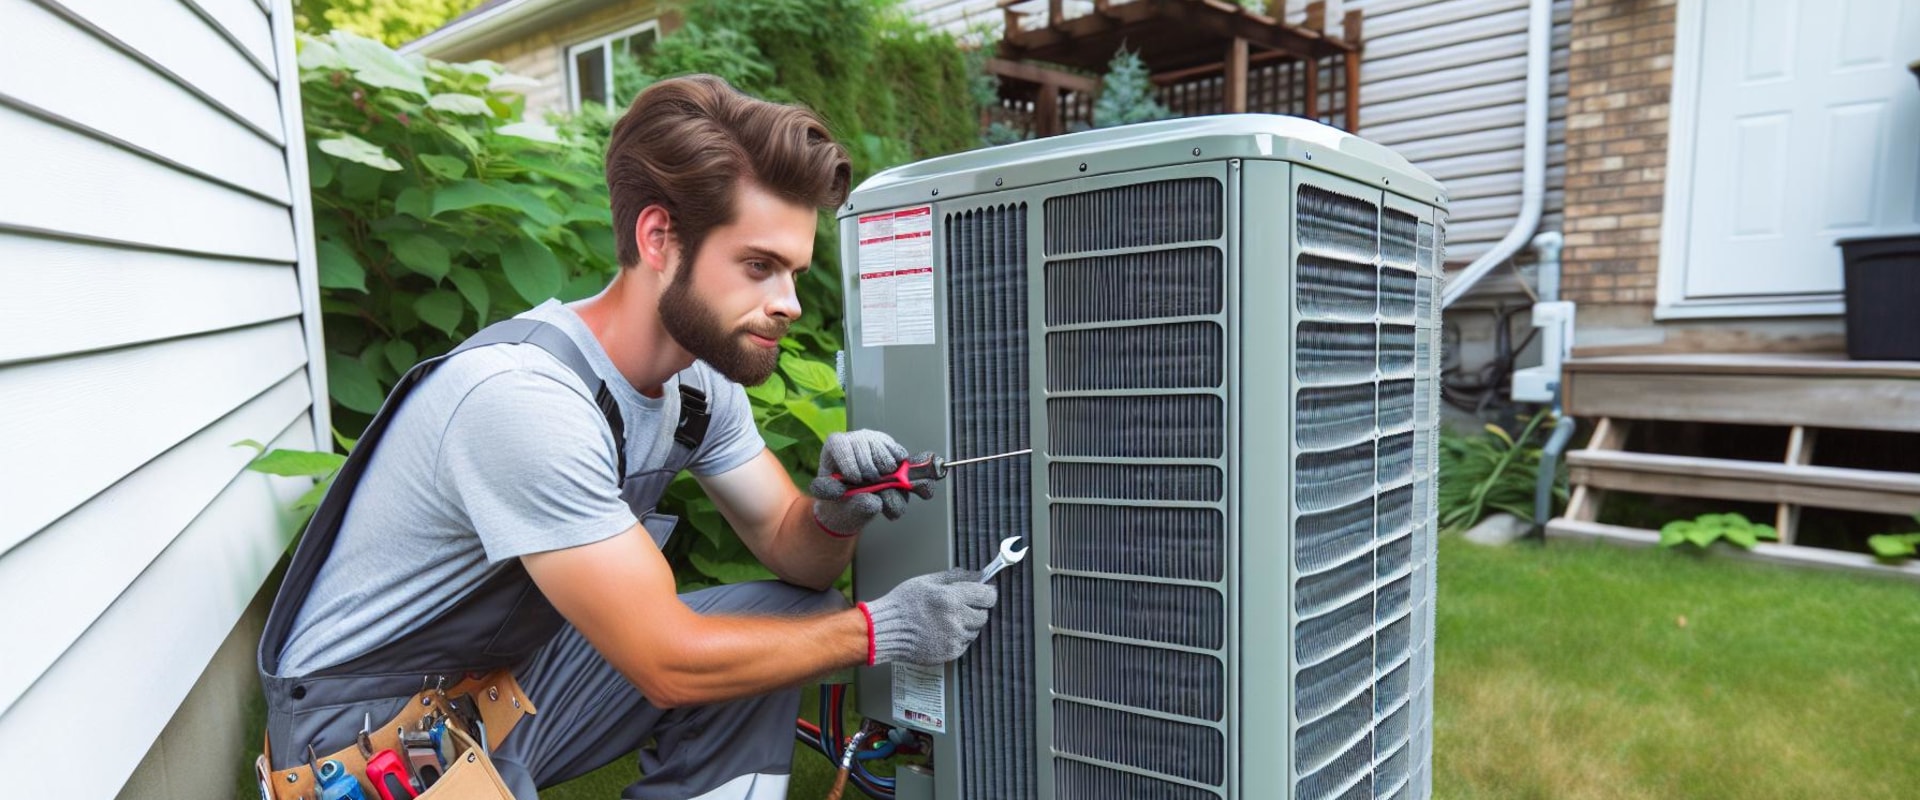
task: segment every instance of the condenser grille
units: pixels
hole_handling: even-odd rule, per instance
[[[1209,721],[1221,720],[1224,672],[1221,661],[1205,655],[1098,640],[1060,636],[1054,637],[1055,689],[1062,695],[1139,708]]]
[[[1044,203],[1046,252],[1051,255],[1218,240],[1224,223],[1222,183],[1212,178],[1184,178],[1123,186],[1051,198]]]
[[[1071,462],[1054,462],[1049,467],[1051,495],[1061,499],[1093,499],[1167,501],[1219,501],[1223,499],[1223,473],[1220,467],[1206,465],[1123,464]]]
[[[1062,365],[1048,371],[1048,389],[1054,391],[1117,389],[1160,389],[1219,386],[1222,377],[1224,337],[1221,327],[1209,321],[1160,325],[1066,331],[1047,335],[1048,363]],[[1124,361],[1100,361],[1100,357],[1116,353],[1127,354]]]
[[[1135,508],[1104,505],[1058,504],[1050,512],[1053,565],[1062,570],[1108,573],[1172,579],[1217,582],[1224,578],[1226,537],[1223,515],[1212,508],[1156,507]]]
[[[1027,206],[1014,204],[948,215],[945,219],[949,310],[949,365],[953,452],[983,456],[1027,447],[1030,440],[1027,311]],[[995,578],[1001,597],[979,639],[955,665],[958,693],[957,733],[966,758],[947,768],[960,770],[963,796],[977,798],[1037,797],[1036,694],[1032,572],[1015,568]],[[1031,468],[1028,459],[1002,459],[957,469],[947,481],[954,508],[954,564],[983,565],[993,559],[1000,537],[1031,535]]]
[[[1054,325],[1210,315],[1220,313],[1224,299],[1223,253],[1217,246],[1178,249],[1137,252],[1053,262],[1046,266],[1047,296],[1047,325]]]
[[[1124,772],[1083,762],[1063,759],[1056,761],[1055,771],[1056,798],[1153,798],[1157,800],[1215,800],[1216,795],[1209,791],[1129,772]]]
[[[1232,557],[1226,474],[1230,364],[1223,180],[1203,177],[1147,182],[1052,198],[1045,202],[1047,266],[1045,364],[1049,516],[1047,533],[1050,612],[1053,770],[1060,800],[1110,800],[1121,797],[1219,798],[1228,787],[1227,709],[1233,685],[1227,652],[1233,612],[1225,589]]]
[[[1064,701],[1055,701],[1054,706],[1056,738],[1063,750],[1108,762],[1152,771],[1212,785],[1219,785],[1224,779],[1225,759],[1225,738],[1217,728],[1167,720]]]
[[[1425,643],[1430,635],[1433,442],[1434,293],[1438,262],[1433,256],[1432,225],[1381,203],[1381,192],[1326,189],[1308,182],[1297,189],[1294,365],[1294,575],[1295,796],[1303,800],[1402,796],[1414,777],[1408,771],[1430,739],[1426,709],[1431,660]],[[1424,796],[1426,784],[1421,782],[1411,796]]]

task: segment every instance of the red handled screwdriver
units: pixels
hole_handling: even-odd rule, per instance
[[[876,492],[888,489],[898,489],[911,492],[915,480],[943,480],[952,467],[1029,454],[1033,451],[1029,448],[994,455],[958,460],[947,460],[936,455],[926,461],[918,462],[904,461],[889,475],[881,478],[879,482],[858,486],[845,492],[842,497]],[[833,473],[832,478],[845,482],[841,474]]]

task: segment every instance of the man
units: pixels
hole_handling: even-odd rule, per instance
[[[377,444],[360,475],[343,470],[337,535],[328,535],[325,505],[305,536],[260,647],[274,769],[351,746],[365,719],[384,725],[425,682],[506,666],[539,713],[521,719],[491,756],[516,797],[577,776],[639,748],[643,776],[626,798],[785,798],[797,696],[792,688],[838,668],[897,660],[932,665],[959,657],[983,625],[996,593],[960,570],[912,579],[879,600],[851,609],[829,586],[849,563],[857,536],[876,515],[899,516],[909,497],[898,489],[848,496],[844,490],[890,473],[908,452],[881,432],[861,431],[828,437],[811,497],[800,493],[758,435],[743,388],[764,381],[776,367],[780,338],[801,312],[794,283],[810,262],[819,210],[843,203],[850,177],[846,154],[811,111],[748,99],[714,77],[663,81],[644,92],[613,130],[605,162],[621,270],[601,295],[570,306],[551,301],[521,316],[566,337],[459,349],[415,385],[405,380],[368,434]],[[689,468],[752,552],[783,581],[720,587],[680,597],[659,546],[674,521],[651,512],[670,479]]]

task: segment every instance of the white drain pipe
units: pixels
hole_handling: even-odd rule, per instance
[[[1530,11],[1523,161],[1523,191],[1521,212],[1510,231],[1490,250],[1449,281],[1442,295],[1442,308],[1449,307],[1465,296],[1481,278],[1520,249],[1533,235],[1541,219],[1544,202],[1553,22],[1553,0],[1531,0]]]

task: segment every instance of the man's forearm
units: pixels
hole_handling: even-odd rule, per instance
[[[727,701],[795,686],[836,670],[870,662],[870,627],[865,611],[854,609],[807,617],[701,616],[687,610],[696,619],[685,619],[674,643],[654,656],[638,675],[631,670],[627,675],[655,705],[667,707]],[[635,663],[624,659],[614,663]]]
[[[845,570],[852,558],[857,536],[838,537],[825,531],[816,521],[813,514],[813,498],[798,494],[790,504],[772,546],[762,560],[765,566],[786,582],[810,588],[825,589]]]

